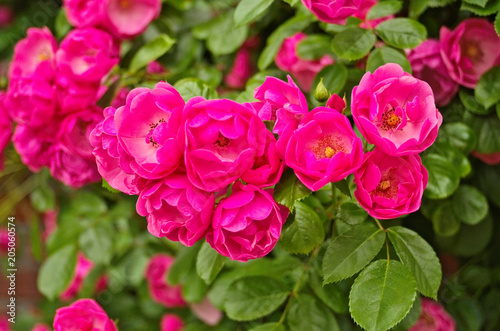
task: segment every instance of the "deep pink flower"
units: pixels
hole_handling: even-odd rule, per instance
[[[3,27],[5,27],[11,24],[14,19],[14,15],[10,6],[6,5],[0,5],[0,28]]]
[[[65,9],[68,20],[73,26],[80,28],[93,26],[97,26],[100,24],[102,17],[102,0],[63,0],[63,6]]]
[[[81,299],[76,301],[67,307],[63,307],[58,309],[54,318],[54,322],[53,326],[55,331],[63,331],[74,330],[76,325],[81,330],[104,331],[118,331],[113,321],[109,319],[105,311],[101,308],[97,302],[91,299]]]
[[[203,191],[193,186],[188,179],[185,173],[178,172],[174,172],[161,181],[149,183],[140,194],[137,203],[137,212],[143,216],[147,216],[148,222],[148,229],[151,234],[160,237],[166,237],[171,240],[180,242],[187,246],[191,246],[198,240],[204,236],[210,224],[215,201],[214,195]]]
[[[83,285],[84,280],[93,268],[94,263],[86,258],[83,253],[79,252],[78,254],[77,263],[75,269],[72,280],[65,290],[59,296],[61,300],[68,301],[72,299],[81,289]]]
[[[347,17],[353,16],[361,19],[365,18],[368,11],[378,2],[375,0],[301,0],[304,5],[321,21],[328,23],[339,24],[345,24]]]
[[[325,107],[333,109],[337,111],[342,114],[344,114],[346,107],[346,101],[344,96],[344,99],[340,98],[337,94],[333,94],[327,101]]]
[[[221,320],[223,316],[222,312],[215,307],[211,302],[208,297],[205,297],[202,302],[198,303],[191,303],[190,306],[191,310],[196,317],[208,325],[213,326],[217,325]]]
[[[8,250],[9,237],[7,228],[0,228],[0,254],[7,254]]]
[[[352,92],[351,111],[357,127],[369,143],[375,145],[389,155],[402,155],[418,153],[429,147],[435,140],[442,121],[442,116],[435,106],[433,93],[431,87],[425,82],[415,78],[404,71],[398,64],[389,63],[380,67],[373,73],[367,72]]]
[[[376,147],[375,150],[366,154],[362,166],[354,174],[354,178],[357,188],[354,194],[361,206],[368,211],[371,216],[381,219],[389,219],[394,218],[414,212],[420,208],[422,195],[428,181],[428,174],[418,154],[413,154],[401,156],[389,156]]]
[[[326,55],[316,60],[308,60],[300,58],[297,53],[297,47],[300,41],[307,37],[304,33],[299,32],[293,36],[285,39],[278,52],[275,58],[275,63],[281,70],[290,72],[304,91],[308,92],[311,88],[314,78],[325,66],[333,64],[334,60],[330,56]]]
[[[34,325],[34,327],[30,330],[33,331],[51,331],[50,327],[47,325],[42,323],[38,323]]]
[[[408,53],[408,59],[411,64],[414,77],[427,82],[431,87],[434,93],[437,106],[444,106],[448,104],[458,91],[459,85],[453,80],[451,78],[444,64],[441,54],[439,41],[434,39],[428,39],[420,44],[420,45]]]
[[[208,232],[206,240],[217,252],[232,259],[244,262],[265,256],[274,248],[280,236],[282,227],[289,213],[288,208],[277,204],[272,197],[273,191],[260,189],[252,185],[244,185],[240,182],[236,182],[233,186],[231,195],[221,200],[215,210],[212,222],[212,229]]]
[[[57,144],[53,146],[52,155],[49,166],[51,174],[54,178],[69,186],[76,188],[95,182],[99,181],[101,178],[97,170],[95,159],[85,158],[81,156],[74,154],[61,144]]]
[[[52,233],[57,230],[57,227],[58,209],[53,209],[55,210],[49,210],[45,212],[43,219],[44,230],[42,234],[42,238],[45,243]]]
[[[500,46],[500,38],[497,34],[492,23],[483,18],[470,18],[464,20],[452,31],[443,26],[440,31],[440,45],[442,58],[451,78],[459,84],[469,88],[474,88],[482,74],[491,68],[500,64],[500,52],[498,51]]]
[[[90,134],[89,139],[90,144],[94,147],[93,154],[95,156],[98,170],[100,175],[106,180],[111,187],[127,194],[132,195],[138,195],[144,186],[146,180],[136,174],[130,168],[126,162],[122,163],[121,159],[127,160],[125,153],[119,144],[116,135],[116,129],[114,121],[114,116],[116,109],[112,107],[108,107],[104,111],[105,120],[98,123],[94,129]],[[123,163],[124,169],[122,167]]]
[[[242,46],[237,52],[235,57],[231,68],[225,77],[224,80],[227,86],[236,89],[240,89],[244,88],[247,81],[252,75],[256,70],[255,66],[252,61],[252,52],[258,44],[260,38],[254,37],[246,41]]]
[[[181,331],[184,327],[184,323],[182,319],[178,316],[174,314],[166,314],[162,316],[160,330],[163,331]]]
[[[114,120],[118,142],[128,156],[128,160],[122,157],[122,169],[128,172],[125,167],[129,167],[140,176],[149,179],[161,178],[171,173],[179,166],[182,155],[176,138],[180,125],[184,102],[179,93],[169,84],[160,81],[152,90],[145,88],[136,88],[129,93],[126,105],[117,109],[114,116]]]
[[[146,30],[147,26],[156,18],[157,18],[161,10],[161,0],[103,0],[103,26],[114,35],[118,38],[123,39],[128,39],[137,36]]]
[[[408,330],[411,331],[456,331],[455,321],[442,306],[438,303],[432,300],[426,298],[422,298],[422,310],[419,319],[413,327]]]
[[[191,99],[186,106],[184,113],[182,139],[185,144],[185,161],[188,177],[193,184],[199,188],[211,192],[220,190],[241,177],[252,165],[251,161],[257,156],[263,154],[267,134],[267,130],[264,124],[251,108],[233,101],[224,99],[220,100],[207,100],[200,97]]]
[[[495,165],[500,164],[500,152],[495,152],[487,154],[478,152],[479,151],[473,151],[472,150],[471,155],[485,163],[489,165]]]
[[[319,106],[306,115],[290,138],[286,152],[285,161],[288,166],[294,169],[297,176],[309,189],[316,191],[328,183],[340,181],[359,168],[363,160],[363,148],[361,139],[356,136],[347,117],[341,114],[338,110]]]
[[[10,141],[12,134],[12,124],[4,104],[6,96],[5,93],[0,91],[0,171],[3,170],[4,160],[3,152],[6,147]]]
[[[146,68],[146,72],[149,74],[161,74],[166,72],[165,68],[163,66],[160,62],[156,61],[153,61],[149,63]]]
[[[171,266],[174,262],[174,258],[164,254],[160,253],[151,257],[145,272],[145,277],[148,281],[149,291],[153,300],[169,308],[186,306],[186,303],[182,297],[181,288],[180,286],[172,286],[167,283],[167,276]]]

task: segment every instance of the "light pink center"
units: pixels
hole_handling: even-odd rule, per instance
[[[385,111],[383,115],[382,116],[382,121],[381,128],[386,131],[395,129],[401,124],[402,120],[400,116],[396,115],[394,107],[390,109]]]
[[[154,135],[154,130],[157,128],[160,123],[164,123],[166,122],[165,119],[161,118],[158,122],[149,124],[150,130],[147,136],[146,137],[146,143],[148,144],[152,144],[154,148],[158,148],[161,146],[154,140],[153,133]]]
[[[338,135],[327,134],[318,140],[316,144],[312,147],[312,151],[316,157],[316,159],[331,158],[335,155],[340,152],[346,152],[344,143],[341,137]]]
[[[395,169],[390,169],[386,174],[382,175],[381,179],[378,185],[370,194],[373,196],[378,196],[390,199],[393,199],[397,197],[398,189],[398,183],[397,179],[394,175]]]

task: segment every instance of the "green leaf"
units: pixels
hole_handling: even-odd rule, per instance
[[[31,203],[35,210],[39,212],[45,212],[50,210],[54,210],[56,207],[55,194],[53,190],[47,185],[42,185],[37,187],[36,187],[30,195]]]
[[[457,327],[457,331],[477,331],[482,330],[483,318],[483,314],[480,306],[476,299],[471,298],[463,296],[454,301],[449,303],[446,307],[446,309],[455,321]]]
[[[312,85],[313,87],[317,86],[321,78],[323,78],[323,83],[330,93],[338,94],[342,92],[344,88],[345,84],[347,80],[348,71],[346,67],[339,63],[334,63],[336,64],[326,66],[316,75]],[[312,88],[309,94],[313,105],[319,105],[314,96],[315,88]]]
[[[65,290],[72,278],[75,271],[77,259],[77,246],[73,244],[60,249],[53,254],[49,256],[47,260],[41,266],[38,274],[37,283],[38,290],[50,300],[54,300],[61,293]]]
[[[382,46],[382,47],[374,49],[370,54],[367,61],[366,70],[373,73],[377,68],[385,64],[390,63],[394,63],[398,64],[402,67],[405,72],[412,73],[411,66],[406,56],[401,52],[391,47],[386,46]]]
[[[348,278],[355,274],[365,267],[377,254],[383,246],[386,236],[385,232],[371,224],[361,224],[335,238],[327,249],[323,261],[324,284],[335,282]]]
[[[372,48],[376,40],[375,34],[371,30],[355,27],[340,32],[335,35],[332,41],[332,50],[340,57],[349,60],[356,60],[366,56]]]
[[[460,122],[453,123],[447,123],[441,127],[440,132],[446,136],[448,142],[454,147],[462,151],[466,155],[472,151],[476,145],[476,137],[474,133],[470,127],[464,123]]]
[[[295,254],[307,254],[322,243],[325,235],[323,225],[319,218],[318,214],[310,207],[303,203],[296,201],[295,204],[295,216],[293,220],[286,222],[283,228],[279,242],[284,249],[290,253]]]
[[[79,240],[79,244],[81,249],[87,258],[98,264],[109,264],[111,260],[113,253],[113,241],[112,243],[113,234],[112,230],[104,226],[98,227],[91,227],[87,229],[80,235]]]
[[[207,42],[207,47],[215,56],[231,54],[240,48],[247,38],[249,30],[248,26],[244,25],[239,27],[234,26],[232,11],[228,11],[228,12],[215,18],[215,24],[211,27]]]
[[[486,115],[492,112],[492,110],[489,110],[485,108],[478,102],[477,98],[473,95],[472,91],[465,89],[460,89],[459,93],[459,97],[461,101],[464,106],[468,111],[478,115]]]
[[[244,321],[251,320],[265,316],[271,313],[275,310],[285,301],[289,294],[287,286],[282,282],[273,278],[262,276],[253,276],[239,279],[232,283],[227,291],[226,298],[224,305],[225,310],[229,318],[238,321]]]
[[[494,23],[495,30],[500,37],[500,11],[499,11],[496,16]]]
[[[483,193],[474,187],[467,185],[461,185],[452,197],[452,207],[458,219],[467,224],[472,225],[479,223],[488,214],[489,206],[487,200]]]
[[[331,52],[330,43],[331,45],[331,37],[326,35],[315,34],[309,35],[304,39],[300,41],[297,47],[297,54],[300,58],[312,60],[318,59]]]
[[[274,192],[274,200],[279,204],[283,205],[287,207],[292,211],[296,202],[310,195],[311,191],[297,178],[292,169],[287,169],[283,174],[279,182],[276,186]]]
[[[400,262],[392,260],[379,260],[370,264],[356,279],[351,289],[350,296],[350,309],[351,315],[355,322],[367,330],[379,330],[384,331],[394,326],[398,323],[407,315],[411,308],[416,297],[416,284],[415,280],[408,269]]]
[[[186,102],[192,98],[198,96],[204,97],[206,99],[217,99],[218,95],[214,88],[211,87],[204,82],[200,79],[194,78],[185,78],[178,81],[174,84],[174,88],[178,91]]]
[[[441,283],[442,274],[441,270],[441,266],[434,250],[419,234],[409,229],[399,226],[395,226],[387,230],[389,238],[395,249],[397,254],[401,261],[411,272],[416,280],[417,288],[423,295],[437,300],[437,292]]]
[[[420,296],[418,294],[417,296],[410,311],[402,321],[394,327],[393,331],[406,331],[412,328],[418,320],[421,314],[422,309],[422,305]]]
[[[445,200],[437,206],[437,208],[432,214],[431,218],[433,225],[434,230],[436,233],[438,235],[447,237],[452,236],[460,230],[461,226],[461,222],[455,214],[453,210],[452,204],[450,200]]]
[[[191,272],[187,274],[184,280],[182,288],[182,296],[187,302],[194,303],[201,302],[205,296],[207,292],[208,288],[206,283],[198,276],[195,270],[191,270]]]
[[[440,155],[431,153],[426,155],[421,159],[428,172],[429,177],[427,186],[424,192],[425,196],[431,199],[442,199],[451,195],[458,187],[460,181],[460,177],[457,171],[447,159]]]
[[[349,187],[349,185],[346,179],[342,179],[342,180],[336,182],[332,182],[332,186],[333,185],[343,194],[351,198],[352,197],[351,194]]]
[[[408,48],[414,48],[427,38],[427,31],[425,26],[415,20],[408,18],[393,18],[395,19],[388,20],[381,23],[375,28],[376,32],[383,41],[392,46],[403,49]]]
[[[163,55],[175,44],[176,40],[165,34],[158,35],[159,36],[143,45],[132,58],[129,68],[129,72],[133,73],[140,69],[145,67],[151,62],[156,60]]]
[[[57,14],[54,24],[55,34],[58,39],[62,38],[70,31],[72,27],[67,18],[67,17],[66,13],[64,9],[60,9]]]
[[[248,331],[285,331],[285,327],[281,324],[275,323],[265,323],[252,328]]]
[[[290,331],[302,331],[306,330],[311,331],[323,331],[327,330],[332,331],[340,331],[340,328],[332,312],[319,301],[310,295],[306,294],[299,294],[292,302],[289,312],[287,315],[287,320]]]
[[[482,8],[484,8],[486,5],[488,1],[489,0],[462,0],[465,2],[472,5],[478,6]]]
[[[460,9],[469,11],[477,15],[482,16],[488,16],[493,14],[500,10],[500,0],[488,0],[486,5],[483,7],[465,2],[462,2]]]
[[[341,314],[346,313],[348,309],[348,305],[347,296],[342,289],[338,283],[334,283],[322,285],[322,278],[318,273],[311,271],[309,274],[309,284],[312,289],[316,295],[331,309],[335,312]]]
[[[39,262],[41,262],[42,258],[43,251],[42,234],[40,227],[40,222],[37,216],[34,216],[30,224],[30,245],[32,254],[35,259]]]
[[[500,65],[492,68],[483,74],[480,78],[476,86],[475,91],[475,96],[479,103],[480,103],[487,109],[494,105],[500,101]]]
[[[183,283],[187,280],[191,273],[196,274],[196,258],[201,247],[201,242],[196,242],[193,246],[189,247],[185,247],[181,249],[177,255],[174,263],[171,267],[168,274],[167,279],[170,284],[175,285]]]
[[[238,5],[235,10],[234,15],[234,22],[236,27],[246,24],[252,21],[256,18],[268,8],[275,0],[242,0]]]
[[[478,185],[480,189],[497,208],[500,208],[500,187],[498,184],[500,181],[500,166],[490,166],[482,163],[482,162],[477,164],[476,168],[477,180]]]
[[[372,7],[369,11],[366,18],[368,20],[373,20],[379,18],[386,17],[390,15],[398,13],[401,10],[402,6],[402,2],[400,1],[396,1],[390,0],[388,1],[384,1],[377,4]]]
[[[477,116],[467,112],[464,115],[464,121],[473,131],[477,139],[477,143],[475,149],[476,150],[481,153],[488,154],[500,151],[500,120],[496,114],[492,114],[487,116]]]
[[[200,251],[198,252],[196,264],[196,270],[199,277],[204,280],[207,285],[210,285],[217,276],[227,259],[227,257],[221,255],[212,248],[210,246],[207,242],[204,242],[201,247]]]
[[[361,207],[357,204],[353,202],[345,202],[340,205],[337,215],[338,218],[351,225],[357,225],[362,223],[367,219],[368,213]]]

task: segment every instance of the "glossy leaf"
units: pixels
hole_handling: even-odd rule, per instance
[[[198,252],[196,264],[196,271],[200,278],[204,280],[209,286],[217,276],[227,259],[227,257],[223,256],[218,253],[206,242],[204,242],[201,247],[200,251]]]
[[[338,218],[351,225],[356,225],[360,224],[364,222],[368,216],[368,213],[361,207],[357,204],[353,202],[345,202],[340,205],[337,215]]]
[[[467,224],[472,225],[479,223],[488,214],[489,206],[487,200],[483,193],[474,187],[467,185],[461,185],[452,197],[452,204],[453,210],[458,219]]]
[[[388,16],[394,14],[398,13],[401,10],[402,6],[402,2],[400,1],[388,0],[390,1],[385,1],[378,3],[371,8],[368,13],[366,18],[367,20],[371,20]]]
[[[429,177],[427,186],[424,192],[425,196],[431,199],[442,199],[451,195],[458,187],[460,181],[460,177],[457,171],[449,161],[444,157],[440,155],[431,153],[426,155],[421,159],[428,172]]]
[[[340,331],[340,328],[332,312],[318,300],[307,294],[299,294],[293,302],[292,302],[289,313],[287,315],[287,320],[290,331],[301,331],[305,330],[316,331],[322,331],[326,330],[333,331]]]
[[[140,69],[145,67],[151,62],[156,60],[167,52],[175,44],[176,40],[165,34],[163,34],[150,41],[140,48],[134,56],[131,61],[129,68],[129,72],[135,72]]]
[[[304,198],[311,194],[311,191],[297,178],[292,169],[288,169],[288,170],[284,172],[279,182],[276,186],[274,192],[274,198],[276,202],[287,207],[292,211],[294,207],[296,201],[299,201]]]
[[[81,249],[87,258],[91,260],[96,263],[107,264],[111,261],[112,256],[113,252],[113,242],[112,240],[113,236],[113,232],[109,228],[104,226],[98,227],[91,227],[87,229],[80,235],[79,240],[79,244]]]
[[[409,48],[414,48],[427,38],[427,31],[425,26],[415,20],[408,18],[394,18],[380,23],[375,29],[380,38],[389,45],[402,49]]]
[[[379,67],[387,63],[394,63],[398,64],[402,67],[404,71],[411,74],[412,72],[411,66],[406,56],[401,52],[391,47],[386,46],[382,46],[382,47],[374,49],[370,54],[367,61],[366,67],[367,71],[373,72]]]
[[[355,27],[343,31],[336,34],[332,41],[332,50],[340,57],[349,60],[356,60],[366,56],[372,48],[376,40],[375,34],[371,30]]]
[[[242,0],[235,9],[234,14],[234,22],[236,27],[246,24],[252,21],[256,18],[268,8],[275,0]]]
[[[49,300],[53,300],[62,293],[68,285],[74,274],[77,260],[77,246],[73,244],[72,245],[68,245],[60,249],[48,257],[47,259],[42,265],[39,271],[37,281],[37,286],[40,292],[46,296]]]
[[[500,66],[492,68],[483,74],[479,80],[476,86],[475,91],[475,96],[478,102],[480,103],[487,109],[494,105],[500,101]]]

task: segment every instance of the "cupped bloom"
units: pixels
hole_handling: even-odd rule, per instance
[[[68,20],[73,26],[80,28],[92,26],[96,26],[100,24],[102,17],[102,0],[63,0],[63,6],[65,10]]]
[[[442,121],[442,116],[436,108],[432,90],[428,83],[415,78],[404,71],[398,64],[389,63],[380,67],[373,73],[367,72],[360,81],[359,85],[353,88],[351,102],[351,110],[356,125],[367,141],[381,149],[387,154],[392,156],[420,153],[431,145],[435,140]]]
[[[428,39],[409,52],[408,57],[412,68],[413,76],[428,83],[432,89],[437,106],[445,106],[451,101],[458,91],[459,86],[450,76],[444,64],[441,54],[440,44],[438,40],[434,39]]]
[[[307,36],[303,33],[299,32],[293,36],[285,39],[278,52],[275,58],[275,62],[279,69],[290,72],[304,91],[308,92],[311,88],[314,78],[325,66],[333,64],[334,60],[329,55],[325,55],[319,59],[311,60],[300,58],[297,53],[298,44]]]
[[[0,172],[3,168],[4,159],[3,154],[4,150],[10,141],[12,134],[12,124],[4,104],[6,96],[4,92],[0,92]]]
[[[102,0],[102,8],[103,12],[102,23],[105,28],[116,37],[120,39],[129,39],[137,36],[144,32],[150,23],[156,18],[157,18],[161,10],[161,0]]]
[[[291,136],[286,150],[285,161],[286,165],[294,169],[297,176],[305,186],[314,191],[318,190],[328,183],[340,181],[359,168],[363,160],[363,148],[361,139],[357,137],[347,117],[341,114],[339,110],[323,107],[314,108],[303,120]]]
[[[493,23],[483,18],[471,18],[463,20],[453,31],[443,26],[440,31],[440,45],[442,58],[451,78],[459,84],[469,88],[474,88],[482,74],[491,68],[500,64],[500,53],[498,50],[500,46],[500,38],[495,31]]]
[[[184,327],[184,323],[182,319],[178,316],[174,314],[164,314],[162,317],[160,326],[160,330],[163,331],[181,331]]]
[[[423,191],[427,185],[428,179],[428,174],[418,154],[414,154],[401,156],[391,156],[386,154],[376,147],[373,152],[368,152],[365,156],[362,166],[354,173],[354,182],[358,186],[354,194],[361,206],[372,216],[379,219],[390,219],[399,217],[416,211],[420,208]]]
[[[115,323],[108,317],[106,313],[98,303],[92,299],[80,299],[71,304],[70,306],[59,308],[56,312],[53,326],[55,331],[62,331],[73,330],[76,325],[82,330],[103,331],[117,331]]]
[[[137,212],[143,216],[147,216],[148,222],[148,229],[150,233],[158,237],[166,237],[171,240],[178,241],[187,246],[191,246],[205,235],[210,224],[215,201],[214,195],[201,190],[191,184],[185,173],[179,172],[175,172],[160,181],[153,181],[148,184],[140,194],[137,203]]]
[[[152,256],[146,268],[145,277],[148,281],[149,291],[153,300],[167,307],[167,308],[182,307],[186,306],[186,303],[182,297],[181,288],[180,286],[173,286],[167,283],[167,276],[171,267],[174,262],[174,258],[165,254],[160,253]]]
[[[149,179],[161,178],[173,172],[179,165],[182,157],[181,150],[177,142],[177,135],[181,122],[182,113],[184,108],[184,101],[178,92],[169,84],[160,81],[153,90],[146,88],[137,88],[131,91],[127,98],[126,105],[117,109],[114,115],[114,122],[116,129],[116,134],[119,143],[128,157],[122,157],[122,169],[129,168],[139,176]]]
[[[233,186],[231,195],[221,200],[215,210],[212,222],[212,226],[207,235],[206,240],[217,252],[232,259],[244,262],[265,256],[274,248],[280,236],[282,227],[289,213],[288,208],[277,204],[272,197],[273,191],[260,189],[252,185],[244,185],[240,182],[236,182]]]
[[[422,298],[422,308],[420,316],[416,323],[409,331],[456,331],[455,321],[443,307],[438,303],[432,300],[426,298]]]
[[[93,262],[87,259],[83,253],[79,252],[78,255],[75,270],[73,277],[68,286],[59,296],[61,300],[67,301],[72,299],[81,289],[83,285],[84,280],[90,272],[94,266]]]
[[[305,7],[307,7],[319,20],[327,23],[340,24],[345,24],[348,17],[353,16],[362,19],[364,19],[369,10],[373,6],[378,2],[375,0],[301,0]]]
[[[221,190],[242,176],[253,165],[249,161],[264,153],[267,130],[264,124],[251,108],[233,101],[225,99],[217,100],[208,100],[199,97],[189,100],[184,111],[183,122],[182,140],[185,144],[185,161],[188,179],[198,188],[211,192]]]

